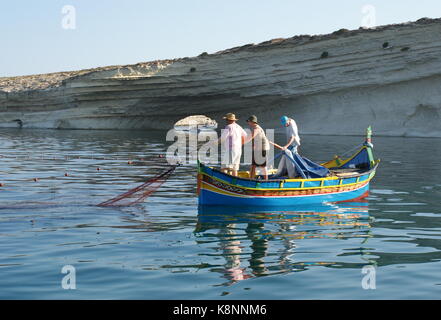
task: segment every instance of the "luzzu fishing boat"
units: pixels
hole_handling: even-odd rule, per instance
[[[262,206],[283,206],[313,204],[331,202],[337,202],[361,199],[368,196],[370,182],[374,176],[380,160],[374,159],[371,138],[372,130],[368,127],[366,141],[361,145],[356,147],[356,152],[349,157],[344,159],[338,156],[327,162],[317,165],[305,158],[296,155],[290,159],[294,164],[299,177],[294,178],[282,177],[275,177],[273,169],[267,181],[258,176],[258,179],[249,179],[249,171],[240,171],[237,177],[224,173],[213,167],[198,163],[198,196],[200,205]],[[314,177],[314,171],[309,169],[315,166],[327,172],[323,177]]]

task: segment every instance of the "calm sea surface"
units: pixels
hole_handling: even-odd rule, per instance
[[[382,161],[371,186],[371,193],[367,202],[267,210],[222,207],[197,209],[195,165],[181,166],[162,187],[142,204],[123,208],[103,208],[95,205],[143,182],[161,171],[161,162],[155,156],[166,152],[165,132],[55,131],[38,130],[1,130],[0,135],[0,203],[0,299],[340,299],[441,299],[441,139],[392,138],[374,137],[375,153]],[[314,161],[324,161],[362,142],[362,137],[303,136],[301,153]],[[62,267],[72,265],[76,271],[76,290],[62,289]],[[145,159],[129,165],[128,159]]]

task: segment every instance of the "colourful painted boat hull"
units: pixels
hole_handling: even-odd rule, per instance
[[[341,202],[360,199],[368,196],[370,182],[375,175],[378,165],[380,161],[373,158],[372,147],[371,143],[366,143],[353,155],[345,160],[337,157],[322,165],[330,170],[331,174],[321,178],[305,179],[299,178],[293,179],[287,178],[283,179],[257,180],[246,178],[246,173],[242,171],[242,176],[234,177],[219,170],[199,163],[198,168],[198,186],[199,204],[203,206],[210,205],[246,206],[250,207],[257,206],[291,206]]]
[[[215,189],[211,186],[204,185],[200,190],[199,199],[199,204],[204,205],[217,205],[252,206],[283,206],[304,205],[331,202],[339,202],[358,199],[368,196],[369,188],[369,183],[368,183],[354,190],[328,194],[316,194],[300,196],[245,196],[223,192],[223,190]]]

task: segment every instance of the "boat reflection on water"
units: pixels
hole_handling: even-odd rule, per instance
[[[290,207],[252,208],[221,206],[199,206],[198,211],[198,220],[195,230],[196,239],[201,244],[214,243],[215,247],[209,246],[215,251],[205,254],[209,256],[222,256],[226,263],[221,268],[216,267],[211,270],[221,273],[228,281],[221,285],[230,285],[248,278],[300,271],[305,270],[314,265],[328,266],[341,265],[335,261],[321,261],[317,259],[306,261],[296,258],[296,242],[302,242],[301,246],[304,250],[309,239],[355,239],[360,245],[370,237],[370,220],[367,202],[348,202],[337,204],[328,204],[300,207]]]

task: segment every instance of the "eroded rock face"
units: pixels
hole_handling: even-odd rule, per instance
[[[193,115],[184,118],[175,123],[174,126],[175,128],[184,127],[189,127],[204,126],[213,128],[217,128],[217,122],[214,120],[204,115]]]
[[[441,137],[441,20],[422,19],[418,22],[352,31],[344,30],[321,36],[298,36],[286,39],[275,39],[255,45],[251,44],[211,54],[202,54],[198,57],[150,62],[127,66],[114,66],[96,69],[12,78],[0,78],[0,127],[83,129],[170,129],[178,120],[194,114],[204,114],[219,121],[228,111],[245,120],[250,114],[256,114],[263,127],[279,127],[279,117],[284,114],[296,119],[302,133],[350,135],[363,133],[367,125],[372,125],[376,135],[401,135],[431,137]]]

